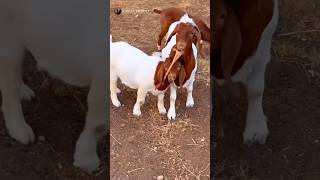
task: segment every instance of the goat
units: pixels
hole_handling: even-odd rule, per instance
[[[267,119],[263,111],[262,104],[262,100],[265,83],[265,75],[266,67],[271,58],[271,46],[272,38],[277,26],[279,13],[277,0],[242,0],[241,2],[232,0],[214,0],[213,19],[214,24],[212,53],[213,59],[211,70],[212,75],[219,86],[232,87],[234,82],[240,82],[246,85],[248,104],[248,108],[246,120],[246,126],[243,135],[243,141],[249,145],[257,142],[261,144],[265,143],[269,133],[267,123]],[[220,118],[216,120],[218,124],[222,123]]]
[[[171,24],[175,22],[180,20],[182,16],[183,16],[187,13],[186,12],[179,8],[172,7],[161,10],[155,9],[152,11],[160,15],[160,19],[161,29],[160,33],[158,37],[157,46],[158,50],[161,50],[161,44],[162,40],[167,33]],[[196,24],[200,31],[202,40],[206,41],[206,42],[210,43],[210,28],[204,23],[202,19],[196,16],[189,15],[193,20],[195,24]],[[200,41],[199,47],[199,51],[202,52],[201,47],[202,41]]]
[[[86,118],[86,124],[77,141],[74,156],[74,165],[90,172],[98,168],[100,161],[96,151],[97,143],[96,131],[102,126],[107,128],[107,94],[105,90],[107,87],[107,77],[106,79],[107,65],[106,38],[105,31],[105,13],[106,1],[78,1],[74,0],[68,1],[61,0],[51,1],[40,1],[36,0],[20,1],[15,0],[11,1],[0,1],[0,90],[2,94],[2,108],[6,127],[11,137],[24,144],[31,143],[36,138],[33,131],[24,118],[20,99],[30,99],[34,96],[34,92],[22,81],[22,72],[23,60],[26,49],[32,53],[36,60],[39,68],[48,71],[51,75],[71,84],[78,86],[90,86],[89,94],[87,98],[88,106],[88,110]]]
[[[111,100],[114,106],[118,107],[122,106],[117,97],[118,88],[117,87],[117,83],[118,77],[122,83],[133,89],[137,89],[137,99],[133,109],[133,114],[137,116],[141,116],[141,112],[140,108],[143,103],[148,92],[158,95],[158,109],[161,115],[166,113],[163,101],[164,97],[164,93],[169,86],[172,81],[174,81],[180,77],[183,77],[184,69],[180,63],[175,63],[174,66],[169,69],[169,65],[171,64],[173,53],[164,61],[158,56],[149,56],[139,49],[123,41],[117,42],[110,42],[110,92]]]
[[[182,84],[173,83],[170,87],[170,107],[167,114],[168,119],[175,119],[176,115],[175,108],[176,95],[176,91],[177,87],[181,87],[182,86],[187,88],[188,93],[186,105],[188,107],[193,107],[194,101],[192,94],[193,90],[193,83],[195,79],[195,76],[197,68],[197,49],[195,44],[199,44],[201,39],[201,35],[199,30],[196,25],[190,17],[186,14],[181,17],[180,21],[174,23],[169,27],[167,42],[166,46],[162,49],[161,54],[163,60],[169,57],[173,50],[175,54],[174,59],[171,66],[178,60],[182,63],[185,68],[186,73],[184,80]]]

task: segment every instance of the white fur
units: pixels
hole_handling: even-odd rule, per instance
[[[193,84],[195,79],[195,75],[197,70],[197,50],[196,46],[192,43],[192,47],[193,53],[194,56],[196,61],[195,68],[194,68],[190,77],[185,83],[182,87],[186,87],[188,92],[186,106],[189,107],[193,107],[194,103],[194,100],[192,95],[193,89]],[[175,119],[176,117],[175,105],[177,88],[172,84],[170,88],[170,107],[167,114],[168,119]],[[168,57],[169,57],[171,49],[176,43],[176,35],[174,35],[167,44],[162,50],[161,55],[163,61]],[[170,35],[178,24],[183,22],[184,23],[188,22],[193,24],[195,27],[196,25],[192,19],[186,14],[182,16],[180,20],[175,22],[171,24],[167,33],[167,37]]]
[[[277,0],[274,0],[274,12],[273,16],[271,20],[263,32],[257,50],[252,57],[247,60],[241,68],[231,79],[235,82],[243,82],[246,86],[249,106],[248,107],[247,117],[245,130],[243,134],[243,139],[245,143],[251,144],[255,142],[259,142],[260,144],[264,144],[266,140],[269,133],[266,120],[267,119],[263,112],[262,101],[264,89],[265,79],[265,73],[266,67],[269,62],[271,58],[271,48],[272,38],[277,26],[278,18],[279,14],[278,9],[278,5]]]
[[[6,126],[10,135],[18,141],[24,144],[28,144],[34,140],[34,134],[31,128],[25,120],[23,115],[20,98],[31,99],[34,95],[33,91],[22,82],[22,66],[25,48],[32,52],[40,68],[48,71],[51,75],[71,84],[79,86],[90,86],[90,90],[87,98],[88,104],[88,109],[85,126],[77,142],[74,157],[74,165],[80,167],[85,170],[91,171],[97,169],[99,165],[99,159],[96,150],[97,143],[96,130],[99,126],[107,126],[107,94],[105,90],[107,83],[107,79],[105,74],[107,71],[107,59],[105,25],[105,1],[97,1],[73,0],[69,1],[59,0],[51,1],[29,0],[25,1],[11,0],[0,1],[0,88],[2,95],[2,108]]]
[[[111,42],[110,45],[110,94],[112,103],[118,108],[121,104],[117,97],[116,88],[117,90],[117,83],[118,77],[122,83],[129,87],[133,89],[137,89],[137,100],[134,106],[133,110],[133,114],[139,116],[142,114],[140,108],[143,103],[148,92],[152,92],[154,95],[158,95],[158,109],[161,115],[167,113],[163,103],[164,95],[164,91],[155,91],[154,78],[157,66],[162,59],[158,56],[150,56],[146,54],[138,48],[132,46],[125,42]]]

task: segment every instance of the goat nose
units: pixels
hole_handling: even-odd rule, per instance
[[[177,49],[178,51],[182,51],[184,49],[185,45],[183,44],[177,44]]]
[[[171,84],[175,79],[175,76],[176,75],[170,74],[168,76],[168,80]]]

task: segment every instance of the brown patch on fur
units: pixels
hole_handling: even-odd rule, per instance
[[[216,5],[213,12],[214,30],[213,51],[212,53],[214,60],[212,71],[214,76],[217,78],[223,78],[227,79],[238,71],[246,60],[256,51],[263,31],[271,20],[273,13],[273,0],[267,0],[263,1],[255,0],[244,0],[239,3],[233,0],[215,0],[214,2]]]
[[[176,21],[179,21],[180,19],[186,12],[179,8],[172,7],[168,8],[161,10],[154,9],[154,12],[160,14],[160,18],[161,30],[158,39],[158,45],[161,45],[162,40],[165,35],[166,35],[171,24]],[[195,23],[198,27],[201,33],[201,36],[202,40],[207,41],[209,44],[210,42],[210,28],[204,23],[202,19],[196,16],[191,16],[193,15],[188,14],[194,21]]]

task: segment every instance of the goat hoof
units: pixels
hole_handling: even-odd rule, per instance
[[[133,115],[138,116],[140,116],[141,115],[141,111],[139,110],[134,110],[133,113]]]
[[[243,134],[243,139],[244,143],[250,146],[256,142],[260,144],[265,144],[266,141],[268,136],[269,131],[268,130],[267,125],[265,120],[261,121],[257,121],[259,122],[251,121],[251,122],[249,125],[248,123]]]
[[[159,108],[158,109],[160,114],[166,114],[166,109],[163,107]]]
[[[28,144],[34,141],[34,134],[32,128],[25,122],[21,122],[23,123],[16,123],[15,125],[11,125],[7,126],[8,131],[11,137],[15,139],[23,144]]]
[[[35,96],[35,94],[33,90],[29,87],[23,83],[21,86],[20,93],[21,99],[29,101],[33,99]]]
[[[113,102],[113,105],[117,107],[120,107],[121,105],[120,101],[115,101],[117,102]]]
[[[121,91],[118,87],[116,90],[117,95],[118,94],[122,92]]]
[[[194,105],[194,100],[192,99],[188,99],[186,103],[186,107],[193,107]]]
[[[98,169],[100,162],[99,158],[96,155],[92,157],[90,156],[77,156],[74,161],[73,165],[85,171],[86,171],[91,174],[94,171]]]
[[[176,116],[175,110],[173,109],[169,109],[169,110],[167,114],[168,119],[171,120],[175,120]]]

